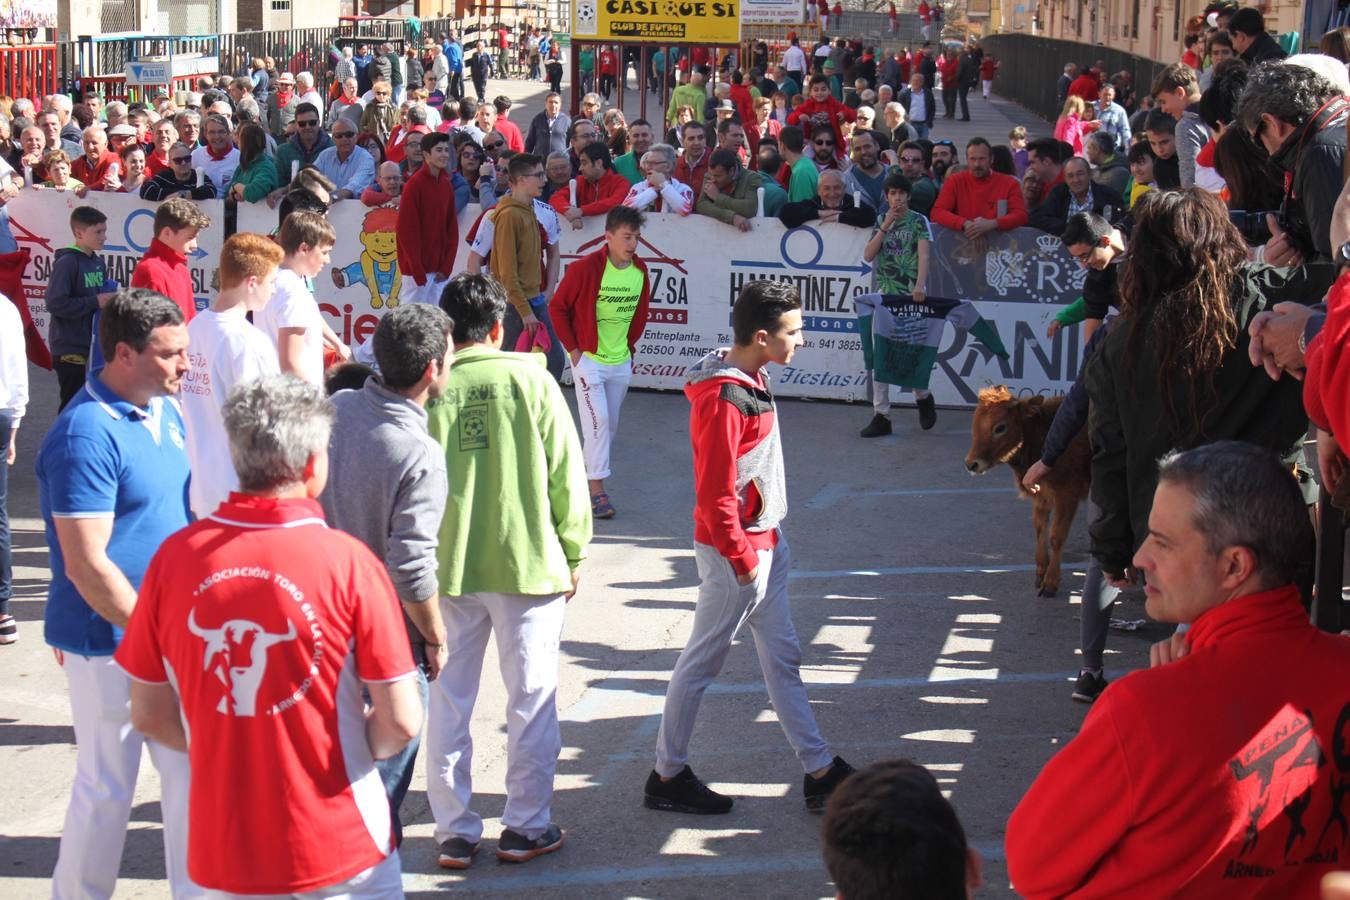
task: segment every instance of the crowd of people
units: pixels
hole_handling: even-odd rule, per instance
[[[1056,236],[1086,272],[1083,294],[1049,329],[1083,328],[1085,364],[1023,484],[1034,493],[1084,428],[1092,443],[1091,564],[1082,594],[1082,662],[1072,697],[1094,705],[1079,735],[1049,762],[1007,824],[1009,875],[1020,894],[1303,896],[1350,851],[1346,812],[1349,643],[1315,630],[1306,617],[1315,486],[1345,499],[1346,368],[1340,351],[1350,323],[1350,190],[1346,186],[1350,28],[1325,35],[1319,52],[1285,56],[1256,9],[1215,4],[1145,91],[1103,66],[1066,65],[1054,136],[933,140],[939,92],[947,119],[968,119],[971,90],[988,98],[999,64],[977,44],[881,51],[851,39],[754,47],[750,60],[670,53],[643,76],[677,81],[663,120],[632,119],[605,105],[631,60],[601,47],[576,75],[587,89],[575,118],[562,111],[557,45],[546,31],[486,49],[444,35],[404,49],[358,46],[336,59],[332,77],[272,70],[266,57],[189,92],[129,105],[97,94],[0,101],[0,210],[22,190],[134,192],[156,203],[153,242],[126,287],[107,278],[105,214],[76,204],[46,287],[61,411],[35,459],[52,572],[43,630],[67,678],[79,757],[52,887],[54,897],[108,897],[115,886],[143,743],[161,775],[167,876],[174,897],[277,895],[400,897],[401,811],[426,725],[427,785],[440,867],[470,869],[483,841],[483,819],[473,805],[471,724],[488,637],[496,637],[507,694],[507,796],[495,856],[517,864],[562,848],[550,807],[561,738],[555,699],[564,608],[580,587],[594,520],[613,517],[610,453],[647,320],[652,278],[638,250],[647,211],[703,216],[744,232],[758,216],[865,229],[874,290],[897,317],[925,315],[936,228],[970,243],[1026,225]],[[732,342],[688,369],[698,601],[691,633],[672,671],[643,802],[650,810],[719,815],[735,804],[693,773],[688,750],[700,703],[742,626],[750,630],[776,715],[803,771],[802,803],[824,817],[825,859],[843,897],[894,896],[901,887],[960,897],[980,882],[979,861],[931,774],[909,762],[882,763],[857,772],[823,738],[808,701],[788,599],[787,485],[768,363],[787,364],[803,341],[802,299],[788,282],[750,281],[731,307]],[[340,201],[390,210],[398,242],[393,301],[358,359],[324,320],[314,293],[338,237],[325,214]],[[232,233],[223,243],[210,307],[197,310],[187,260],[211,220],[194,201],[216,197],[277,208],[275,234]],[[1102,654],[1117,592],[1141,586],[1150,617],[1179,627],[1153,650],[1153,667],[1107,685]],[[28,394],[22,325],[12,303],[0,303],[0,432],[11,465]],[[542,112],[514,123],[508,97],[486,98],[490,61],[553,82]],[[861,436],[889,435],[891,390],[865,351],[873,413]],[[562,272],[558,235],[602,219],[604,240]],[[8,595],[7,518],[0,539],[0,645],[19,638]],[[915,388],[921,428],[936,424],[933,396]],[[568,368],[576,389],[577,425],[558,384]],[[476,203],[482,213],[462,235],[458,213]],[[231,865],[218,847],[241,849],[254,865]],[[0,214],[0,253],[15,248]],[[1317,452],[1302,456],[1311,419]]]

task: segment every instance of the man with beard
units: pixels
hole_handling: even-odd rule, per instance
[[[931,167],[933,178],[940,188],[945,181],[947,172],[960,161],[953,141],[946,139],[934,142],[931,155]]]

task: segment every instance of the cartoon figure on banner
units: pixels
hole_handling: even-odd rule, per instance
[[[362,283],[369,291],[372,309],[394,308],[398,305],[401,281],[398,265],[396,240],[397,210],[390,208],[377,208],[366,214],[359,239],[364,248],[358,260],[344,267],[334,267],[331,271],[333,280],[338,289]]]

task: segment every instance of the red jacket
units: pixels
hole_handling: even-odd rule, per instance
[[[83,154],[71,162],[71,177],[85,184],[89,190],[98,191],[105,191],[112,190],[108,183],[108,173],[110,166],[117,164],[119,181],[125,173],[122,169],[120,156],[110,151],[105,151],[99,158],[96,164],[90,165],[87,155]]]
[[[569,353],[574,350],[594,353],[598,345],[598,336],[596,318],[596,303],[608,256],[608,248],[602,245],[599,249],[571,263],[567,268],[549,304],[550,316],[560,342]],[[647,265],[635,255],[633,262],[643,274],[643,285],[638,305],[629,328],[628,341],[630,352],[634,352],[646,326],[650,299],[651,280]]]
[[[956,53],[945,57],[939,68],[941,75],[943,89],[955,89],[958,85],[958,81],[960,58]]]
[[[981,218],[996,219],[1000,231],[1010,230],[1027,224],[1028,216],[1019,183],[1014,177],[992,171],[986,179],[977,179],[967,170],[947,176],[929,215],[934,222],[954,230],[961,230],[968,219]],[[1006,201],[1006,212],[1000,216],[998,212],[999,200]]]
[[[1318,880],[1350,859],[1350,830],[1346,826],[1346,791],[1350,782],[1350,638],[1321,632],[1310,624],[1293,585],[1228,601],[1203,612],[1186,635],[1189,653],[1177,662],[1132,673],[1109,686],[1091,708],[1078,735],[1050,760],[1009,819],[1006,840],[1007,869],[1015,891],[1024,897],[1195,898],[1305,898],[1318,896]]]
[[[1088,72],[1082,74],[1072,81],[1067,92],[1067,96],[1078,96],[1088,102],[1097,102],[1100,84],[1096,75]]]
[[[593,184],[583,177],[576,178],[577,204],[584,216],[604,215],[623,202],[631,186],[625,177],[609,169],[601,179]],[[549,204],[562,215],[571,205],[570,190],[557,190],[549,199]]]
[[[1343,446],[1350,438],[1350,275],[1342,274],[1327,296],[1327,317],[1319,334],[1308,344],[1305,356],[1304,405],[1310,419],[1320,428],[1336,436]]]
[[[752,376],[726,363],[717,350],[688,371],[685,393],[691,403],[690,426],[695,488],[694,541],[714,547],[731,565],[738,575],[746,575],[758,566],[757,550],[775,547],[777,526],[786,512],[786,492],[775,406],[763,371]]]
[[[980,70],[980,76],[983,81],[992,81],[994,77],[999,64],[993,57],[986,56],[981,63]]]
[[[438,272],[448,276],[453,270],[459,242],[457,212],[450,172],[444,171],[433,177],[429,165],[423,165],[416,170],[404,186],[399,207],[396,238],[399,268],[402,275],[411,276],[417,285],[424,285],[430,272]]]
[[[684,153],[679,154],[674,172],[674,178],[692,188],[696,198],[702,193],[704,178],[708,171],[713,148],[709,147],[705,149],[702,157],[691,169]]]
[[[788,125],[799,125],[803,128],[808,146],[811,139],[811,132],[817,125],[828,124],[834,133],[836,156],[842,159],[846,151],[840,125],[840,117],[849,122],[856,122],[856,112],[830,95],[823,103],[808,98],[788,115]]]
[[[145,255],[134,268],[129,286],[151,289],[173,300],[183,312],[186,321],[190,321],[195,314],[194,288],[186,257],[171,248],[155,237]]]

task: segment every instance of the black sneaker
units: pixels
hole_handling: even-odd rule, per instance
[[[1103,675],[1100,671],[1093,673],[1086,670],[1081,670],[1072,695],[1073,700],[1085,703],[1093,703],[1106,687],[1107,682]]]
[[[469,868],[473,858],[479,851],[479,843],[471,843],[465,839],[457,837],[443,842],[440,846],[437,862],[441,868],[461,870]]]
[[[809,774],[804,775],[803,786],[806,807],[809,812],[816,814],[823,813],[828,797],[845,778],[854,773],[855,769],[839,756],[835,756],[830,770],[820,778],[814,778]]]
[[[563,845],[563,832],[556,824],[550,823],[544,833],[533,841],[510,829],[503,830],[498,842],[497,857],[501,862],[520,863],[528,861],[536,857],[556,851]]]
[[[931,394],[925,397],[917,399],[917,407],[919,415],[920,426],[922,430],[930,430],[936,424],[937,418],[935,402]]]
[[[724,814],[731,810],[734,802],[732,798],[719,794],[709,788],[695,775],[687,764],[682,771],[669,781],[663,781],[657,772],[652,771],[646,783],[644,793],[644,806],[648,809],[699,814]]]
[[[888,435],[892,434],[892,424],[888,417],[879,413],[874,415],[867,426],[860,431],[860,436],[864,438],[870,438]]]

